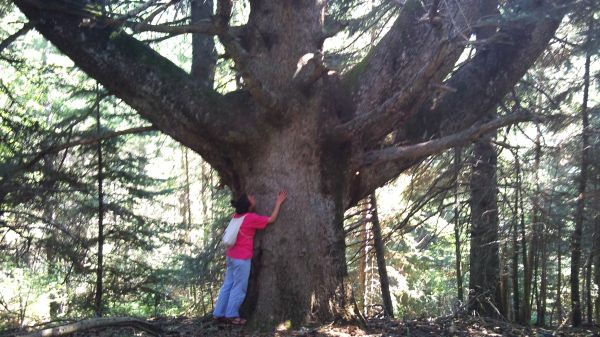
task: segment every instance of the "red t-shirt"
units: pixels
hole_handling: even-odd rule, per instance
[[[227,256],[238,259],[248,259],[253,257],[253,239],[257,229],[264,229],[268,223],[269,217],[259,215],[255,213],[246,213],[244,214],[234,214],[233,218],[238,218],[242,216],[245,216],[237,236],[236,243],[231,248],[227,250]]]

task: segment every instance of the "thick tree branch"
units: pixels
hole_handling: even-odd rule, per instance
[[[516,113],[510,115],[495,119],[489,122],[481,124],[476,124],[467,129],[460,132],[436,139],[417,144],[387,148],[380,150],[370,151],[366,153],[357,165],[358,169],[372,165],[378,165],[388,161],[409,160],[422,159],[430,155],[438,153],[450,148],[464,145],[475,140],[484,134],[502,127],[518,122],[530,120],[532,116],[528,113]]]
[[[418,96],[425,92],[431,81],[435,76],[437,72],[447,60],[449,45],[446,41],[441,41],[437,47],[436,53],[428,60],[426,64],[413,75],[410,86],[394,94],[379,105],[370,111],[365,113],[359,111],[355,118],[334,128],[333,132],[333,138],[339,141],[345,141],[360,135],[367,133],[368,142],[380,139],[393,129],[394,121],[394,116],[400,116],[403,114],[408,114],[418,106]]]
[[[0,43],[0,53],[16,40],[18,38],[23,35],[24,35],[30,31],[34,26],[33,22],[28,22],[20,29],[16,32],[5,39],[1,42]]]
[[[68,56],[83,70],[113,93],[138,111],[141,116],[152,122],[157,128],[200,154],[222,174],[226,181],[231,181],[233,174],[230,157],[235,145],[245,144],[250,139],[257,139],[252,103],[244,93],[234,93],[223,96],[204,86],[183,70],[144,44],[123,32],[115,31],[108,23],[104,26],[101,15],[93,18],[98,23],[91,28],[80,25],[91,13],[88,9],[72,5],[66,9],[63,1],[18,0],[14,2],[32,22],[37,22],[36,29]]]
[[[430,4],[436,20],[427,20],[428,13],[420,1],[409,0],[403,6],[399,16],[391,29],[360,63],[345,76],[344,81],[353,94],[357,114],[354,119],[336,128],[333,137],[343,139],[352,134],[354,143],[361,136],[360,146],[368,147],[390,133],[400,122],[404,121],[417,110],[430,91],[430,86],[439,84],[451,69],[464,48],[464,42],[467,38],[471,23],[477,18],[477,0],[461,1],[450,1]]]

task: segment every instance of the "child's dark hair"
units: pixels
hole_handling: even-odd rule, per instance
[[[232,207],[234,207],[237,214],[241,214],[246,213],[249,211],[250,205],[251,207],[250,202],[246,193],[244,193],[240,195],[240,197],[236,200],[232,200],[231,203]]]

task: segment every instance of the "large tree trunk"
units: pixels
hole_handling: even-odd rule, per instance
[[[308,131],[316,129],[318,120],[305,118],[304,128],[291,128],[277,134],[277,139],[255,153],[244,172],[243,189],[257,197],[259,213],[266,214],[271,210],[276,193],[283,188],[290,192],[290,200],[285,204],[278,220],[257,236],[249,293],[245,305],[245,311],[256,322],[265,328],[289,321],[295,326],[311,320],[326,321],[349,317],[344,310],[347,305],[343,280],[346,275],[345,248],[343,226],[342,186],[335,169],[343,164],[343,160],[331,161],[332,153],[327,154],[317,150],[314,143],[318,136]],[[306,112],[307,118],[311,112]]]
[[[502,303],[499,283],[500,281],[500,270],[498,232],[497,190],[496,165],[497,155],[494,147],[491,142],[492,135],[487,135],[475,143],[473,152],[474,160],[471,182],[471,217],[472,221],[471,234],[469,296],[469,309],[474,310],[483,316],[494,317],[502,316],[505,312]]]

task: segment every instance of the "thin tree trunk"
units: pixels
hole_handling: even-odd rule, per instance
[[[515,194],[516,192],[516,208],[521,238],[521,243],[520,247],[522,255],[523,275],[523,296],[520,308],[521,317],[519,315],[519,322],[522,324],[528,324],[530,317],[530,306],[529,306],[531,290],[531,266],[528,262],[529,260],[527,250],[527,238],[524,213],[525,214],[523,202],[524,198],[523,195],[522,172],[520,165],[519,157],[516,155],[517,184]]]
[[[394,318],[393,310],[393,306],[390,293],[389,284],[385,260],[385,248],[383,243],[380,223],[378,215],[377,202],[375,193],[372,193],[370,197],[372,214],[372,225],[374,240],[374,247],[376,255],[382,297],[384,305],[385,313],[388,317]]]
[[[513,300],[513,313],[515,322],[520,320],[520,311],[519,304],[520,306],[519,274],[518,260],[519,256],[518,234],[519,212],[519,191],[521,190],[520,171],[520,164],[518,151],[514,153],[515,160],[516,179],[515,190],[515,200],[512,232],[513,254],[512,264]]]
[[[594,226],[595,228],[593,236],[593,245],[592,249],[594,256],[594,278],[595,288],[600,289],[600,235],[600,215],[595,216]],[[600,294],[597,294],[594,305],[595,317],[596,322],[600,322]],[[598,189],[598,187],[595,188]]]
[[[360,238],[359,253],[358,280],[358,291],[357,295],[362,309],[366,315],[366,285],[367,263],[367,253],[366,255],[368,245],[366,216],[367,216],[366,212],[361,212],[361,219],[358,221],[362,221],[361,229],[359,234]],[[358,207],[365,207],[360,203]],[[361,251],[364,250],[364,253]]]
[[[531,292],[532,266],[530,262],[531,258],[527,251],[528,249],[526,241],[527,239],[526,235],[525,218],[524,214],[525,214],[523,203],[522,185],[520,184],[520,198],[519,202],[520,214],[521,243],[522,260],[523,268],[523,299],[521,307],[521,311],[522,315],[520,321],[521,324],[529,325],[531,314],[531,305],[530,307]]]
[[[504,310],[503,314],[505,318],[508,318],[510,313],[510,301],[509,297],[510,292],[509,277],[509,264],[507,263],[508,259],[508,246],[506,241],[502,246],[500,254],[500,290],[501,306]]]
[[[180,214],[182,218],[184,226],[183,233],[181,233],[181,239],[183,243],[184,250],[187,254],[191,248],[187,245],[191,243],[191,200],[190,195],[191,191],[190,186],[189,161],[188,154],[188,148],[182,147],[182,159],[181,163],[183,171],[184,177],[184,185],[179,199],[180,205]]]
[[[535,188],[534,205],[534,226],[536,234],[535,270],[535,276],[534,281],[536,296],[536,325],[541,326],[545,325],[545,307],[546,285],[545,238],[546,227],[542,217],[541,197],[542,193],[539,181],[540,181],[539,172],[542,153],[541,142],[541,131],[539,125],[536,124],[535,154],[534,165]],[[539,287],[537,280],[540,275]]]
[[[547,241],[546,236],[544,235],[541,242],[541,261],[540,294],[539,293],[540,298],[537,310],[537,325],[542,326],[546,325],[547,296],[547,266],[548,262]]]
[[[533,305],[535,302],[536,310],[536,314],[538,306],[539,308],[540,302],[539,289],[538,284],[539,284],[538,280],[539,272],[539,242],[536,246],[537,250],[533,253],[535,254],[533,267],[533,271],[532,294],[533,294],[532,299],[530,306],[532,311],[533,309]],[[536,325],[537,323],[537,318],[536,320]]]
[[[592,267],[593,251],[590,251],[589,257],[586,262],[585,273],[585,300],[587,315],[587,322],[589,325],[593,324],[593,320],[592,289],[591,285],[592,283]]]
[[[556,298],[555,300],[556,304],[556,312],[558,317],[557,321],[559,322],[562,321],[562,289],[562,247],[561,243],[562,231],[562,225],[559,221],[558,228],[558,240],[557,244],[558,248],[557,257],[557,277],[556,294]]]
[[[459,191],[459,180],[458,180],[461,161],[461,148],[454,148],[455,156],[454,155],[455,174],[454,212],[454,227],[455,249],[455,264],[457,288],[457,298],[460,304],[464,301],[463,278],[461,267],[462,260],[461,253],[461,247],[460,230],[461,226],[460,221],[460,205],[458,197]]]
[[[103,255],[104,233],[104,225],[103,221],[104,215],[104,210],[103,175],[103,162],[102,141],[99,141],[97,145],[97,156],[98,166],[97,175],[98,197],[98,235],[97,258],[96,284],[95,303],[94,307],[96,316],[101,317],[103,314],[103,305],[102,301],[103,291]],[[101,131],[100,108],[100,98],[99,85],[96,85],[96,114],[97,132],[100,136]]]
[[[589,157],[589,138],[588,101],[590,81],[590,70],[591,52],[588,47],[586,54],[584,80],[584,86],[583,99],[581,109],[582,131],[581,156],[580,174],[579,179],[577,204],[575,214],[575,228],[572,234],[571,241],[571,294],[572,324],[575,328],[581,326],[582,320],[582,314],[580,290],[580,279],[579,275],[581,267],[581,240],[583,228],[585,205],[585,194],[588,175]],[[590,21],[587,38],[588,46],[592,34],[591,19]]]

